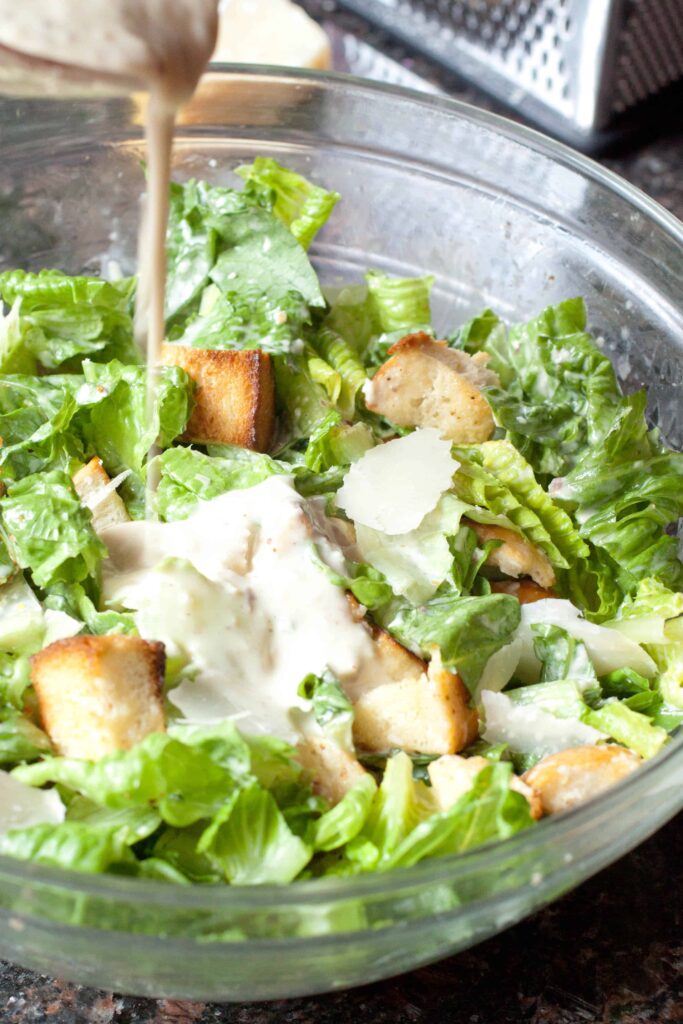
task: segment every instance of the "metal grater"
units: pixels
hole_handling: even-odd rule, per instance
[[[600,147],[615,131],[633,119],[633,113],[646,100],[683,79],[683,0],[411,0],[341,0],[341,5],[355,11],[496,96],[526,118],[586,150]]]

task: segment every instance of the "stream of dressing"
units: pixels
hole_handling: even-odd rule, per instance
[[[139,235],[135,334],[147,355],[147,417],[153,415],[161,347],[164,338],[165,244],[172,146],[175,118],[179,107],[191,97],[216,42],[219,0],[29,0],[0,0],[0,93],[24,96],[123,94],[142,90],[148,94],[146,133],[148,168],[147,200]],[[148,471],[148,500],[157,482]],[[147,500],[147,515],[151,517],[151,502]]]

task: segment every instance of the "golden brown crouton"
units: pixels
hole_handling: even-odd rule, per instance
[[[78,636],[54,642],[31,658],[31,678],[38,700],[42,723],[58,754],[94,761],[113,751],[129,749],[150,733],[165,730],[162,697],[165,662],[164,644],[122,635],[100,636]]]
[[[328,738],[311,735],[307,735],[297,744],[298,760],[312,777],[314,790],[333,804],[338,803],[366,772],[353,755]]]
[[[530,580],[522,580],[518,581],[495,581],[491,583],[491,588],[494,593],[504,593],[516,597],[521,605],[532,603],[541,600],[557,598],[557,594],[555,591],[541,587]]]
[[[400,748],[409,752],[447,754],[461,750],[476,738],[478,730],[478,717],[476,711],[468,706],[468,693],[460,677],[444,668],[436,651],[426,674],[374,687],[361,695],[354,706],[353,740],[359,747],[373,751]]]
[[[112,526],[129,521],[129,517],[124,503],[115,490],[109,486],[112,482],[99,457],[95,457],[73,475],[73,484],[82,504],[92,512],[94,530],[98,533]]]
[[[268,354],[260,350],[208,350],[166,343],[162,346],[161,363],[181,366],[197,385],[194,397],[195,404],[185,433],[185,440],[202,443],[226,443],[265,452],[270,444],[274,425],[275,393],[272,363]]]
[[[428,765],[428,773],[432,786],[432,790],[440,810],[445,811],[455,804],[463,795],[471,790],[479,773],[492,763],[483,756],[475,756],[467,758],[456,755],[447,755],[439,758]],[[542,804],[540,798],[534,789],[517,776],[511,775],[510,788],[524,796],[529,803],[532,817],[537,820],[542,814]]]
[[[384,630],[365,618],[365,610],[351,593],[346,594],[354,620],[363,624],[370,634],[373,641],[374,657],[366,661],[353,679],[345,681],[344,688],[352,703],[362,695],[377,687],[387,684],[410,680],[416,681],[423,678],[427,670],[426,663],[402,645]]]
[[[450,347],[443,341],[436,341],[423,332],[406,336],[389,349],[390,357],[373,377],[366,396],[367,407],[400,426],[433,427],[445,438],[457,443],[477,443],[489,440],[495,428],[493,416],[488,402],[481,392],[482,387],[498,383],[497,375],[485,367],[489,356],[478,352],[474,357]]]
[[[642,759],[632,751],[614,744],[570,748],[545,757],[524,774],[523,780],[534,788],[539,795],[545,814],[561,813],[585,803],[601,792],[615,784],[632,772],[641,764]]]
[[[481,524],[466,519],[465,523],[475,531],[480,541],[484,543],[491,539],[502,540],[502,544],[490,553],[486,563],[496,566],[506,575],[514,577],[529,576],[542,588],[551,588],[555,582],[555,574],[552,566],[545,554],[536,548],[525,539],[507,528]]]

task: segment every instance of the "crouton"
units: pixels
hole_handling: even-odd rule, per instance
[[[353,755],[328,738],[307,734],[297,745],[297,759],[313,779],[313,790],[333,804],[338,803],[366,772]]]
[[[372,638],[374,657],[366,661],[354,677],[344,682],[345,691],[352,702],[371,690],[389,683],[395,683],[403,681],[417,681],[423,678],[427,670],[426,663],[402,645],[387,632],[365,618],[366,611],[351,593],[346,594],[354,621],[363,623]]]
[[[166,343],[162,346],[161,361],[166,365],[177,365],[183,368],[197,385],[194,397],[194,407],[184,436],[187,441],[202,443],[227,443],[259,451],[267,451],[274,429],[275,392],[273,368],[269,355],[261,350],[208,350]]]
[[[490,553],[486,563],[495,566],[508,576],[514,577],[529,576],[540,588],[551,588],[555,582],[555,574],[552,566],[545,554],[536,548],[525,539],[507,528],[481,524],[467,520],[464,523],[475,531],[480,541],[484,543],[491,539],[502,540],[502,544]]]
[[[473,788],[476,778],[482,770],[492,763],[483,756],[475,756],[467,758],[456,755],[445,755],[430,763],[427,768],[434,796],[440,809],[445,812],[458,801],[462,796]],[[542,816],[542,804],[539,796],[532,787],[517,776],[511,775],[510,788],[524,796],[528,801],[532,817],[536,820]]]
[[[488,402],[481,392],[482,387],[499,383],[497,375],[485,367],[488,357],[484,352],[472,357],[461,351],[449,348],[445,341],[436,341],[423,332],[406,336],[389,349],[390,357],[376,373],[367,389],[366,402],[368,409],[384,416],[392,422],[403,427],[434,427],[445,438],[457,443],[479,443],[489,439],[495,428],[492,412]]]
[[[92,513],[93,527],[98,534],[110,527],[129,521],[129,517],[124,503],[114,488],[100,458],[96,456],[75,473],[72,479],[77,494],[81,501]]]
[[[491,588],[494,593],[504,593],[516,597],[521,605],[532,603],[541,600],[557,598],[557,594],[555,591],[541,587],[530,580],[522,580],[518,581],[495,581],[491,583]]]
[[[539,796],[545,814],[560,813],[581,805],[618,782],[639,767],[642,760],[636,753],[615,744],[569,748],[543,758],[522,776],[523,780],[535,789]]]
[[[443,668],[440,658],[436,652],[425,674],[374,687],[360,696],[354,706],[353,734],[356,745],[369,751],[381,751],[398,747],[409,752],[447,754],[461,750],[476,738],[478,731],[477,711],[468,706],[468,693],[459,676]]]
[[[129,749],[150,733],[165,730],[162,697],[165,662],[164,644],[122,635],[89,636],[81,635],[52,643],[31,658],[31,679],[37,696],[42,724],[57,752],[66,756],[90,760],[96,760],[113,751]]]

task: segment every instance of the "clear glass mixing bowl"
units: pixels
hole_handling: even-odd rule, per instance
[[[342,193],[343,199],[312,252],[326,283],[359,280],[368,266],[406,274],[433,273],[436,323],[445,329],[489,304],[507,318],[527,317],[547,304],[578,293],[586,297],[592,327],[603,339],[627,388],[649,383],[651,416],[674,446],[682,445],[683,315],[683,226],[656,204],[594,163],[529,130],[461,104],[341,77],[247,69],[208,75],[194,103],[184,111],[174,152],[177,176],[203,176],[216,183],[232,182],[231,167],[258,154],[270,154]],[[299,883],[286,888],[191,888],[52,870],[5,859],[0,860],[0,955],[37,969],[94,985],[140,994],[225,1000],[265,999],[351,986],[394,974],[475,944],[565,892],[643,840],[683,805],[683,741],[681,737],[631,779],[578,810],[487,849],[382,875]],[[105,102],[4,102],[0,107],[0,264],[98,271],[114,259],[127,271],[133,268],[142,173],[141,100]]]

